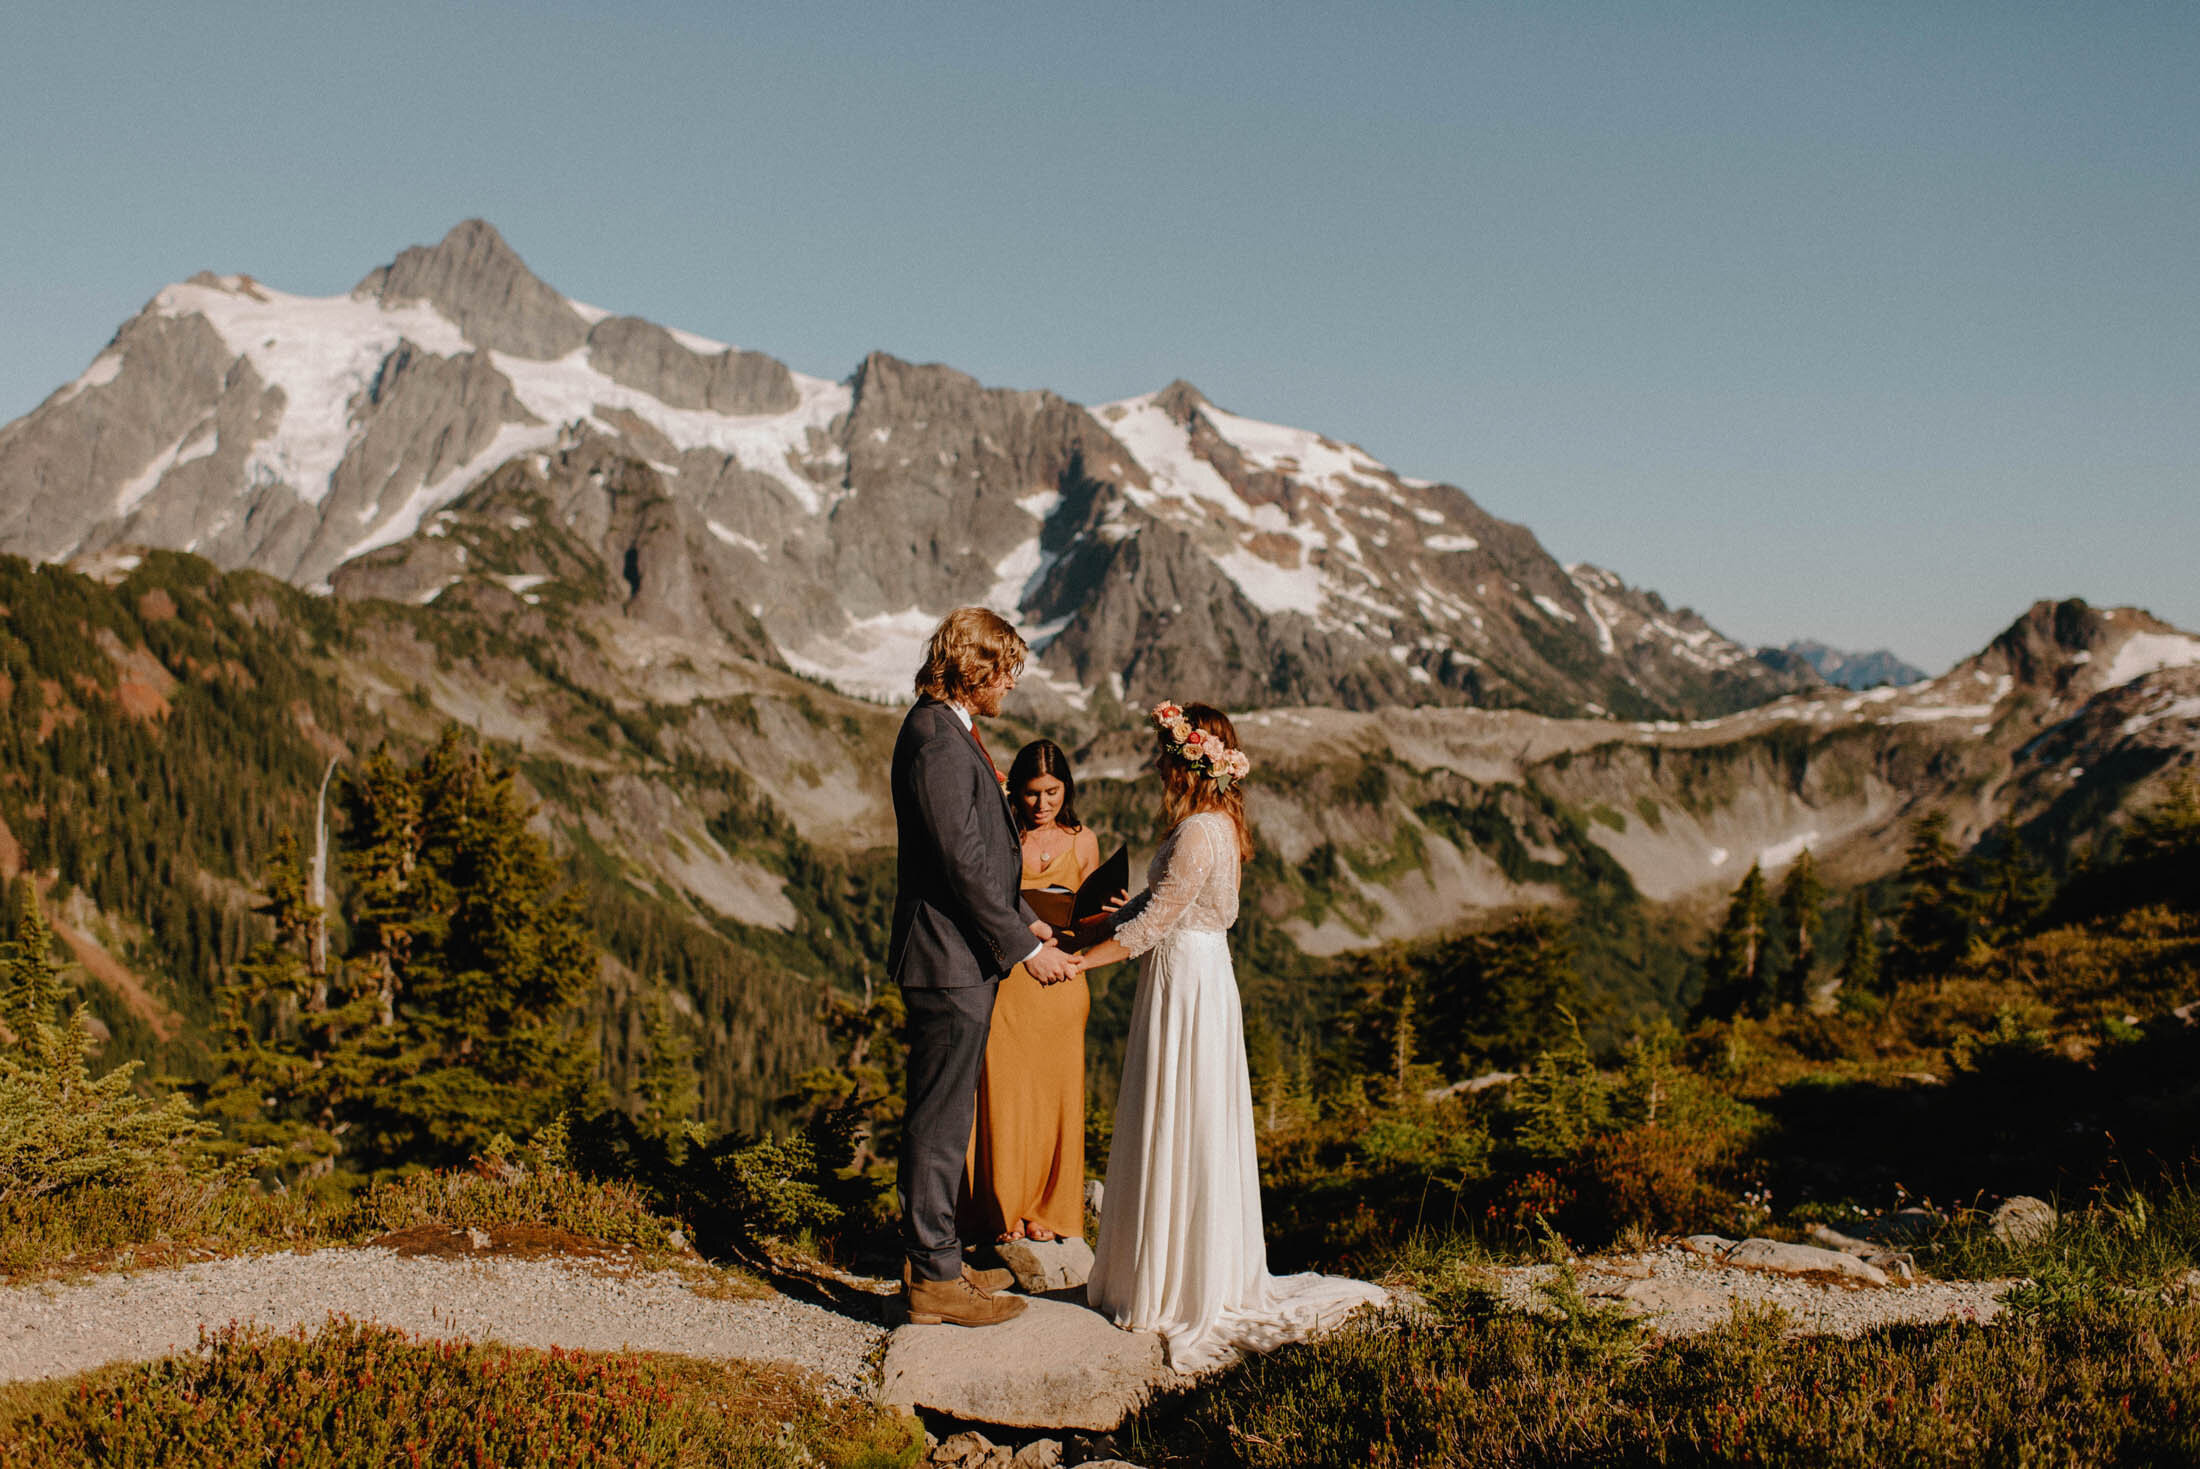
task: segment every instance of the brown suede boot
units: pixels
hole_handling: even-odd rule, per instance
[[[977,1327],[1002,1323],[1022,1313],[1028,1304],[1021,1297],[990,1294],[973,1284],[966,1271],[964,1277],[949,1281],[908,1280],[905,1289],[910,1324],[952,1324]]]
[[[997,1294],[1007,1289],[1016,1282],[1013,1272],[1005,1268],[987,1269],[977,1269],[966,1263],[961,1267],[961,1279],[987,1294]],[[903,1269],[903,1279],[905,1290],[913,1283],[912,1266],[905,1259]]]
[[[1006,1290],[1016,1282],[1012,1271],[1002,1268],[978,1269],[965,1264],[962,1269],[962,1278],[987,1294],[996,1294]]]

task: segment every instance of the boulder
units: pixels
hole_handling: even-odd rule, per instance
[[[1828,1273],[1876,1286],[1888,1285],[1888,1276],[1883,1270],[1851,1255],[1822,1247],[1751,1238],[1734,1245],[1720,1257],[1722,1263],[1786,1274]]]
[[[1622,1301],[1633,1315],[1647,1315],[1681,1310],[1718,1308],[1727,1298],[1713,1291],[1683,1281],[1666,1278],[1649,1278],[1617,1282],[1590,1290],[1589,1295]]]
[[[1093,1250],[1080,1238],[1049,1241],[1013,1240],[998,1246],[998,1252],[1003,1264],[1014,1274],[1021,1290],[1036,1295],[1071,1289],[1084,1285],[1090,1274],[1094,1261]]]
[[[975,1432],[964,1432],[952,1436],[932,1449],[925,1462],[932,1469],[1012,1469],[1012,1451],[1006,1447],[995,1445],[983,1435]]]
[[[1696,1254],[1719,1258],[1734,1247],[1735,1242],[1714,1234],[1699,1234],[1686,1237],[1679,1242],[1682,1248]]]
[[[1876,1267],[1891,1277],[1910,1279],[1916,1276],[1915,1257],[1908,1252],[1891,1250],[1876,1242],[1848,1235],[1821,1223],[1813,1223],[1807,1232],[1813,1244],[1854,1257]]]
[[[1991,1222],[1992,1233],[1998,1239],[2015,1247],[2038,1243],[2052,1233],[2058,1217],[2054,1208],[2043,1200],[2030,1196],[2015,1196],[2006,1200],[1994,1211]]]
[[[945,1325],[900,1327],[889,1339],[878,1391],[878,1401],[890,1407],[928,1410],[968,1422],[1027,1428],[1063,1428],[1105,1433],[1116,1428],[1157,1389],[1185,1380],[1167,1366],[1162,1339],[1155,1333],[1121,1331],[1098,1313],[1061,1301],[1034,1297],[1023,1314],[1001,1325],[976,1329]]]

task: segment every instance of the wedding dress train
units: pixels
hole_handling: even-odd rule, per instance
[[[1234,1350],[1265,1351],[1335,1325],[1362,1305],[1383,1302],[1387,1293],[1366,1282],[1316,1274],[1275,1277],[1267,1271],[1250,1087],[1240,1006],[1226,934],[1236,917],[1238,862],[1235,831],[1227,816],[1202,812],[1177,826],[1153,861],[1147,893],[1123,910],[1129,917],[1115,935],[1134,953],[1145,952],[1129,1033],[1088,1302],[1120,1325],[1163,1334],[1172,1367],[1191,1372],[1227,1359]]]

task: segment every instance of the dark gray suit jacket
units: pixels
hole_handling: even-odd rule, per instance
[[[1008,806],[977,743],[952,707],[922,698],[904,719],[892,758],[891,788],[899,841],[897,894],[888,959],[888,977],[908,988],[958,988],[997,981],[1033,949],[1032,912],[1021,898],[1021,848]]]

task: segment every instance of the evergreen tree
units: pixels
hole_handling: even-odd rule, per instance
[[[640,1132],[663,1147],[668,1162],[675,1166],[683,1162],[689,1146],[701,1140],[702,1130],[694,1121],[700,1095],[692,1059],[692,1048],[678,1030],[671,1005],[662,993],[650,996],[645,1030],[645,1044],[632,1115]]]
[[[1822,908],[1826,898],[1825,886],[1817,874],[1811,852],[1806,848],[1797,858],[1782,885],[1777,902],[1781,923],[1789,938],[1790,952],[1779,979],[1779,1000],[1784,1004],[1802,1009],[1809,1001],[1811,982],[1817,959],[1816,939],[1824,923]]]
[[[1851,1000],[1880,991],[1883,980],[1880,950],[1876,930],[1877,922],[1865,893],[1859,890],[1852,900],[1845,944],[1837,972],[1842,997]]]
[[[2178,774],[2161,802],[2133,815],[2118,866],[2129,905],[2162,903],[2190,912],[2200,912],[2200,781],[2189,771]]]
[[[286,830],[280,833],[263,882],[268,894],[258,910],[271,921],[274,935],[239,962],[217,992],[220,1045],[217,1076],[207,1089],[206,1111],[225,1121],[227,1154],[247,1153],[256,1165],[286,1177],[317,1177],[335,1170],[345,1149],[345,1134],[364,1130],[367,1108],[391,1075],[378,991],[365,967],[340,968],[332,975],[312,972],[311,947],[320,912],[307,901],[308,881],[295,838]]]
[[[80,1004],[60,1014],[69,991],[52,951],[52,933],[33,895],[19,910],[10,943],[0,946],[0,997],[8,1038],[0,1047],[0,1205],[85,1184],[120,1182],[155,1170],[185,1170],[194,1165],[192,1145],[212,1129],[195,1118],[188,1099],[177,1093],[159,1099],[139,1096],[132,1085],[138,1062],[126,1062],[95,1078],[87,1065],[94,1048],[87,1007]]]
[[[1900,878],[1905,892],[1893,924],[1893,939],[1886,959],[1889,977],[1899,982],[1931,977],[1945,977],[1961,960],[1967,950],[1974,900],[1961,883],[1957,850],[1946,834],[1947,819],[1937,811],[1920,821],[1912,836]]]
[[[352,879],[349,949],[317,976],[309,960],[317,920],[296,843],[284,835],[265,876],[274,939],[257,947],[222,991],[223,1072],[209,1100],[229,1122],[233,1143],[276,1149],[263,1160],[321,1173],[341,1161],[355,1171],[464,1162],[498,1136],[534,1135],[586,1097],[592,1060],[575,1022],[578,1003],[597,981],[598,961],[575,895],[563,889],[547,846],[532,832],[512,774],[453,728],[410,770],[378,748],[347,785],[343,862]],[[677,1111],[682,1098],[669,1087],[658,1101],[660,1112]]]
[[[2053,894],[2052,883],[2017,835],[2011,833],[1985,874],[1984,889],[1980,895],[1980,918],[1985,938],[1997,944],[2026,933],[2045,910]]]
[[[383,930],[406,935],[403,957],[391,963],[407,1048],[407,1073],[387,1103],[408,1156],[462,1160],[499,1134],[530,1135],[582,1100],[593,1067],[570,1012],[598,978],[598,957],[583,924],[578,894],[564,889],[547,845],[527,828],[531,810],[518,798],[514,775],[453,727],[448,729],[407,780],[417,796],[416,845],[401,893],[402,909]]]
[[[1441,945],[1424,964],[1414,965],[1403,948],[1387,948],[1364,962],[1360,1007],[1361,1071],[1372,1074],[1402,1074],[1399,1068],[1425,1056],[1453,1075],[1490,1066],[1518,1067],[1542,1052],[1561,1045],[1571,1032],[1565,1009],[1579,1003],[1580,984],[1573,941],[1557,916],[1540,910]],[[1410,1031],[1401,1049],[1400,1023]]]
[[[1769,998],[1765,960],[1767,925],[1772,902],[1759,864],[1754,864],[1733,892],[1724,919],[1714,935],[1706,958],[1705,1012],[1718,1016],[1732,1016],[1746,1011],[1761,1011]]]

